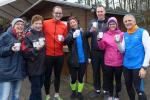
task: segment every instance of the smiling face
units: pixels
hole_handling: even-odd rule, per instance
[[[32,25],[32,28],[37,31],[42,31],[43,23],[42,25],[42,20],[37,20],[39,21],[35,21]]]
[[[115,22],[110,22],[109,25],[109,29],[112,31],[116,30],[117,26]]]
[[[76,29],[78,28],[78,23],[75,19],[71,19],[69,22],[70,27]]]
[[[14,26],[13,28],[15,29],[16,33],[22,33],[24,30],[24,22],[20,21],[18,21]]]
[[[53,17],[55,20],[59,20],[63,17],[62,8],[58,7],[55,7],[53,10],[53,14],[52,12]]]
[[[96,10],[96,14],[99,20],[104,20],[105,18],[105,8],[103,7],[97,7]]]
[[[124,17],[123,20],[124,24],[127,29],[130,29],[136,25],[136,21],[134,17],[135,16],[129,15],[128,15]]]

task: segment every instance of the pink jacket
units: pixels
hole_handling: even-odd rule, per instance
[[[115,36],[116,34],[120,34],[121,40],[122,41],[123,36],[123,32],[120,31],[120,30],[117,30],[113,31],[107,31],[106,34],[105,32],[103,37],[102,40],[98,41],[98,45],[100,49],[104,49],[105,50],[105,54],[104,59],[105,65],[116,67],[118,67],[122,66],[123,60],[123,54],[120,53],[117,45],[115,41]]]

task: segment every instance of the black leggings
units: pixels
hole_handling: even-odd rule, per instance
[[[103,81],[103,85],[101,82],[101,72],[103,72],[104,62],[104,52],[100,51],[92,51],[92,61],[93,75],[93,82],[94,88],[95,90],[99,90],[103,87],[104,88],[105,88],[104,85],[105,84]],[[102,76],[103,80],[105,76],[103,74]],[[102,87],[100,86],[102,85]]]
[[[110,94],[110,96],[113,96],[114,84],[114,77],[115,79],[115,84],[116,82],[115,89],[116,93],[115,91],[115,97],[119,97],[118,93],[121,91],[121,81],[122,71],[122,67],[115,67],[109,66],[105,66],[104,69],[104,73],[103,74],[105,75],[104,82],[105,80],[104,84],[105,82],[104,87],[105,87],[104,90],[108,91]]]
[[[124,75],[126,87],[130,100],[135,100],[135,93],[134,89],[135,89],[138,95],[138,100],[147,100],[147,98],[144,92],[144,82],[143,84],[144,80],[139,77],[139,70],[141,69],[128,69],[124,67],[123,74],[124,72]]]
[[[44,80],[44,75],[41,75],[37,76],[29,76],[29,80],[31,84],[31,91],[29,100],[42,100],[42,95],[41,90],[43,86]]]
[[[70,65],[70,70],[71,80],[71,84],[75,84],[75,83],[78,79],[79,83],[82,83],[83,82],[83,78],[86,70],[86,64],[84,63],[81,64],[79,64],[79,67],[71,67]]]
[[[59,92],[60,84],[60,79],[63,63],[64,57],[62,56],[55,56],[57,57],[53,56],[46,56],[45,64],[46,66],[45,78],[44,85],[46,94],[49,94],[50,87],[51,81],[51,76],[53,68],[54,68],[54,73],[55,77],[54,82],[55,92],[58,93]]]

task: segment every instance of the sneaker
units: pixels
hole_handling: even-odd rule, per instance
[[[77,96],[78,100],[84,100],[84,95],[83,97],[82,93],[78,93],[78,94]]]
[[[50,95],[46,95],[46,96],[45,100],[50,100]]]
[[[107,91],[103,91],[103,99],[105,100],[109,100],[107,99],[111,96],[109,96],[109,92]]]
[[[54,100],[63,100],[63,98],[59,96],[55,97],[54,96]]]
[[[113,97],[108,97],[108,100],[113,100]]]
[[[119,98],[115,97],[114,100],[121,100]]]
[[[77,97],[76,92],[77,91],[73,91],[71,95],[70,96],[71,99],[75,99]]]
[[[90,98],[96,98],[100,96],[100,92],[93,91],[89,93]]]

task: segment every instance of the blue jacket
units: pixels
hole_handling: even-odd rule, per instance
[[[0,82],[7,82],[11,81],[20,80],[24,78],[25,78],[26,72],[24,66],[25,68],[25,63],[21,52],[13,52],[11,49],[11,48],[14,44],[14,43],[18,41],[12,34],[11,30],[10,28],[7,32],[3,33],[0,37]]]
[[[123,65],[129,69],[136,69],[141,68],[144,60],[145,54],[144,47],[142,41],[143,30],[144,31],[142,28],[138,28],[136,32],[132,34],[131,35],[126,32],[124,35],[125,45],[125,49],[124,58]]]

